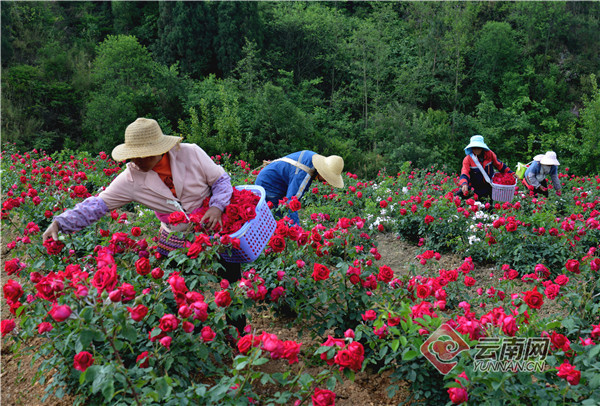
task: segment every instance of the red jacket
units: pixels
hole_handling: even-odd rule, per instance
[[[460,178],[459,179],[459,185],[461,188],[463,184],[471,185],[477,189],[487,184],[481,172],[471,157],[468,154],[463,160]],[[497,158],[495,153],[489,149],[484,152],[484,157],[483,162],[480,163],[482,167],[488,175],[491,181],[494,173],[494,167],[501,173],[511,172],[509,167],[499,160]]]

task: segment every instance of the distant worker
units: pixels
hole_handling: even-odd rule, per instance
[[[471,137],[470,142],[464,149],[466,155],[463,160],[459,184],[460,189],[454,194],[464,199],[473,193],[477,195],[479,200],[486,199],[491,200],[492,188],[490,181],[493,177],[495,168],[501,173],[512,173],[509,167],[496,158],[496,154],[485,144],[483,136],[479,135],[475,135]]]
[[[344,165],[343,157],[335,155],[325,157],[309,150],[303,150],[272,161],[260,171],[256,179],[255,184],[263,187],[266,192],[266,200],[272,203],[273,208],[277,208],[281,199],[286,198],[290,201],[295,195],[299,201],[314,179],[326,182],[335,188],[341,188],[345,185],[341,175]],[[295,224],[299,224],[299,217],[297,212],[291,210],[288,215]],[[275,214],[281,217],[280,211],[276,210]]]
[[[552,181],[556,194],[560,196],[561,194],[561,184],[558,177],[558,166],[560,165],[555,152],[553,151],[549,151],[544,154],[535,156],[532,162],[526,170],[523,180],[524,185],[531,191],[536,194],[541,194],[547,197],[548,195],[548,183],[546,177],[549,175]]]

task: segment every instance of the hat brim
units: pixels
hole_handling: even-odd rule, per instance
[[[142,158],[152,156],[162,155],[170,150],[182,140],[182,137],[164,135],[158,142],[143,146],[137,146],[133,147],[125,144],[120,144],[113,149],[111,154],[113,159],[116,161],[122,161],[134,158]]]
[[[558,160],[556,159],[552,159],[545,156],[543,156],[540,160],[540,164],[545,165],[556,165],[556,166],[560,165]]]
[[[471,143],[465,147],[465,150],[475,148],[477,147],[482,148],[486,150],[489,150],[489,148],[485,143],[475,142],[473,143]]]
[[[323,156],[318,154],[314,154],[312,160],[313,164],[317,171],[327,182],[327,183],[336,188],[344,188],[344,181],[341,175],[334,172],[326,162],[326,158]]]
[[[533,161],[538,161],[538,162],[542,160],[542,158],[546,155],[542,154],[538,154],[540,155],[536,155],[533,159]]]

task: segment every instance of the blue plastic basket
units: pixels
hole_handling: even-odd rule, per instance
[[[226,262],[243,263],[253,262],[262,252],[276,229],[277,224],[265,200],[266,193],[263,187],[256,185],[234,186],[239,190],[249,190],[261,197],[256,207],[256,217],[246,223],[236,232],[230,235],[234,238],[240,239],[240,249],[231,249],[221,255]]]

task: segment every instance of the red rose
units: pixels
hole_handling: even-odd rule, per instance
[[[130,313],[132,319],[137,322],[141,321],[146,316],[148,312],[148,308],[142,304],[140,304],[134,308],[128,307],[127,308],[127,309]]]
[[[526,303],[530,308],[539,309],[543,304],[543,295],[539,292],[537,291],[537,287],[533,287],[535,288],[533,290],[524,292],[524,300]]]
[[[293,212],[295,212],[301,209],[301,204],[299,200],[298,200],[296,196],[293,196],[288,205],[289,209]]]
[[[164,271],[159,267],[152,269],[151,274],[151,276],[155,279],[161,279],[164,275]]]
[[[83,352],[80,352],[74,356],[74,362],[73,364],[74,368],[82,372],[83,372],[94,363],[94,359],[91,353],[90,353],[86,351],[81,351]]]
[[[136,272],[140,275],[144,276],[150,273],[151,271],[150,263],[148,258],[144,257],[141,257],[143,258],[140,258],[135,262]]]
[[[561,286],[562,286],[566,285],[569,281],[569,277],[563,274],[559,275],[555,278],[555,283]]]
[[[334,362],[341,366],[339,367],[350,367],[353,363],[353,357],[351,353],[348,349],[343,349],[339,351],[338,351],[334,358]]]
[[[547,298],[551,300],[554,300],[557,296],[560,290],[560,285],[555,284],[551,284],[546,287],[546,288],[544,292]]]
[[[5,299],[9,302],[14,302],[19,301],[24,292],[20,284],[10,278],[3,287],[3,291]]]
[[[20,271],[23,267],[18,258],[14,258],[10,260],[5,262],[5,271],[9,276],[16,273],[18,277]]]
[[[325,266],[321,264],[315,263],[313,269],[313,271],[312,276],[315,281],[319,281],[328,279],[330,275],[330,270]]]
[[[447,391],[449,395],[449,397],[453,404],[457,404],[455,405],[461,404],[467,401],[468,399],[468,394],[466,389],[461,387],[452,387],[454,388],[449,388]]]
[[[312,403],[313,401],[313,406],[334,406],[335,402],[336,394],[329,390],[325,389],[315,388],[315,392],[311,397]]]
[[[118,288],[120,292],[121,290],[122,296],[122,300],[123,302],[127,302],[135,299],[136,292],[134,286],[128,283],[124,283]]]
[[[116,270],[116,264],[112,263],[112,264],[104,266],[98,269],[92,278],[91,285],[97,288],[99,296],[104,290],[109,291],[113,291],[117,283],[118,276]]]
[[[141,235],[141,231],[140,227],[133,227],[132,226],[131,231],[132,236],[136,236],[136,237]]]
[[[215,303],[220,307],[227,307],[231,304],[232,300],[229,291],[225,290],[221,291],[219,291],[215,293]]]
[[[4,337],[9,333],[15,329],[16,325],[14,319],[5,319],[7,320],[2,320],[0,323],[0,328],[1,336]]]
[[[580,273],[579,265],[579,261],[573,259],[569,259],[566,264],[565,266],[567,270],[573,273],[578,274]]]
[[[40,334],[42,334],[46,332],[50,332],[53,328],[52,324],[48,322],[42,322],[37,326],[39,335]]]
[[[164,332],[174,331],[178,326],[179,324],[179,320],[172,314],[166,314],[160,319],[159,324],[159,328]]]
[[[566,379],[569,384],[574,386],[579,384],[581,373],[580,371],[576,370],[574,366],[569,363],[569,361],[565,360],[558,369],[557,376],[561,377]]]
[[[64,246],[64,244],[60,241],[56,241],[52,238],[50,238],[43,242],[43,246],[47,249],[47,253],[50,255],[58,255],[61,251]]]
[[[288,360],[289,365],[299,362],[298,357],[299,351],[300,353],[300,348],[302,344],[297,342],[288,340],[283,343],[284,347],[283,357]]]
[[[142,368],[148,368],[149,364],[149,355],[148,351],[143,351],[136,359],[136,364],[139,364],[139,367]]]
[[[169,214],[168,220],[171,225],[177,225],[181,223],[185,223],[188,222],[185,213],[179,211],[177,212],[173,212]]]
[[[362,316],[363,321],[374,320],[377,318],[377,313],[373,310],[367,310]]]
[[[201,331],[201,336],[203,341],[206,342],[211,342],[215,338],[216,334],[212,329],[210,326],[204,326]]]
[[[239,349],[240,353],[245,355],[250,349],[253,345],[253,335],[249,334],[240,339],[237,343],[238,351]]]
[[[285,241],[282,237],[277,235],[273,235],[268,244],[275,253],[279,253],[283,251],[285,248]]]
[[[394,276],[394,274],[392,270],[389,266],[385,265],[379,268],[378,280],[388,283],[391,281]]]
[[[427,298],[430,294],[430,288],[426,285],[419,285],[417,288],[417,297],[422,299]]]
[[[67,305],[58,305],[54,304],[52,308],[48,313],[55,321],[60,322],[61,322],[67,319],[72,313],[72,312],[71,308]]]

